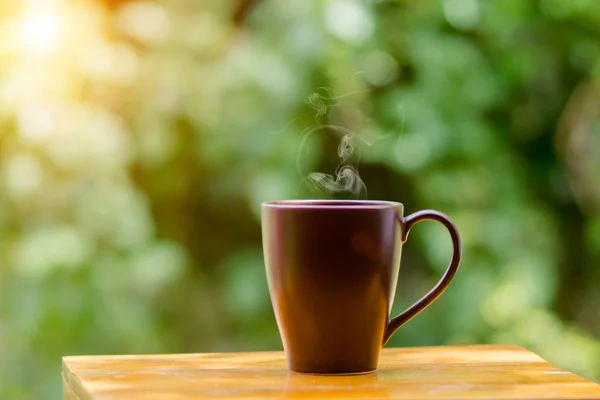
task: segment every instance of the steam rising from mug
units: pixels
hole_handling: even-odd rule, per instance
[[[330,194],[344,194],[358,197],[362,195],[366,198],[367,194],[366,185],[360,177],[357,166],[359,159],[355,146],[358,140],[370,147],[375,141],[390,137],[391,131],[386,134],[370,135],[368,141],[363,135],[359,135],[355,130],[334,124],[322,124],[321,117],[326,116],[331,108],[340,106],[338,100],[351,95],[369,91],[363,90],[348,93],[333,98],[325,87],[320,87],[317,92],[310,94],[305,103],[316,112],[315,117],[316,125],[308,127],[302,131],[302,139],[297,154],[297,169],[303,181]],[[338,154],[340,162],[333,175],[322,172],[311,172],[306,174],[301,165],[302,153],[308,139],[315,132],[333,134],[339,137]],[[398,134],[402,134],[404,129],[404,108],[400,105],[398,109],[401,115],[400,121],[391,129],[394,131],[399,128]],[[296,118],[287,124],[283,129],[275,133],[282,133]],[[319,93],[320,90],[326,94]]]
[[[366,186],[360,177],[358,171],[352,166],[348,162],[354,151],[354,134],[350,133],[344,135],[341,140],[338,148],[338,152],[341,162],[340,166],[335,170],[335,176],[320,172],[312,172],[307,177],[318,187],[330,193],[343,192],[347,192],[357,196],[364,191],[366,195]]]
[[[305,130],[305,134],[299,150],[299,155],[309,135],[316,131],[325,130],[332,132],[340,137],[340,141],[338,147],[338,155],[340,159],[340,164],[336,169],[333,175],[321,172],[312,172],[308,174],[308,178],[309,182],[318,188],[331,194],[344,193],[357,197],[364,193],[366,198],[367,191],[366,186],[360,177],[357,169],[352,164],[359,159],[355,153],[355,140],[359,137],[355,132],[347,128],[341,126],[328,124],[324,125],[320,123],[320,117],[326,114],[328,110],[331,106],[325,103],[325,101],[335,101],[345,96],[334,97],[326,96],[317,92],[308,97],[306,103],[316,111],[315,119],[319,125],[314,127],[310,127]],[[372,144],[361,138],[365,144]],[[298,159],[298,167],[300,167]]]

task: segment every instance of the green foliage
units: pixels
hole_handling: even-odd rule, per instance
[[[431,207],[449,214],[461,230],[465,257],[457,277],[444,296],[394,335],[389,346],[485,343],[514,343],[534,350],[551,362],[592,379],[600,379],[600,270],[600,90],[600,3],[595,0],[562,1],[480,0],[408,1],[259,1],[242,27],[232,25],[233,2],[172,0],[165,2],[111,2],[110,10],[95,2],[57,3],[42,10],[0,6],[3,43],[0,64],[0,283],[0,398],[60,398],[60,356],[86,354],[271,350],[281,348],[266,286],[260,240],[260,201],[286,198],[343,196],[319,191],[307,178],[312,171],[333,174],[339,163],[337,130],[320,129],[307,136],[305,129],[327,123],[355,131],[356,166],[371,198],[403,201],[408,212]],[[394,313],[399,312],[427,291],[440,276],[450,255],[450,242],[441,226],[425,222],[414,229],[405,249]]]

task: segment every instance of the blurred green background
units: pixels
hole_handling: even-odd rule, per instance
[[[435,208],[451,216],[463,236],[464,256],[459,273],[444,296],[395,334],[389,347],[484,343],[511,343],[527,347],[558,366],[600,381],[600,0],[452,0],[436,1],[280,0],[50,1],[1,1],[0,7],[0,399],[61,399],[61,359],[62,355],[273,350],[282,349],[266,286],[260,236],[260,201],[297,198],[353,197],[351,193],[327,193],[306,180],[311,172],[333,174],[338,162],[339,129],[322,128],[307,136],[307,128],[334,125],[355,133],[354,165],[368,191],[359,197],[403,201],[407,214],[425,208]],[[415,227],[405,248],[394,312],[399,312],[427,291],[438,280],[450,257],[450,241],[442,225],[427,222]]]

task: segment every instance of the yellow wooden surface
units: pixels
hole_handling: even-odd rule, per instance
[[[306,375],[288,372],[283,352],[190,354],[123,356],[75,356],[63,358],[63,383],[65,399],[96,399],[109,400],[166,399],[170,400],[209,399],[412,399],[600,399],[600,386],[552,366],[535,354],[518,347],[506,346],[478,345],[480,346],[382,349],[379,368],[375,373],[355,376],[328,376]]]

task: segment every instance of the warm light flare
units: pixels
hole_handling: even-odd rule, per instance
[[[63,22],[60,15],[57,10],[51,9],[35,9],[31,10],[27,10],[20,19],[17,24],[17,29],[18,47],[23,53],[34,56],[45,55],[56,52],[59,48],[63,38]]]

